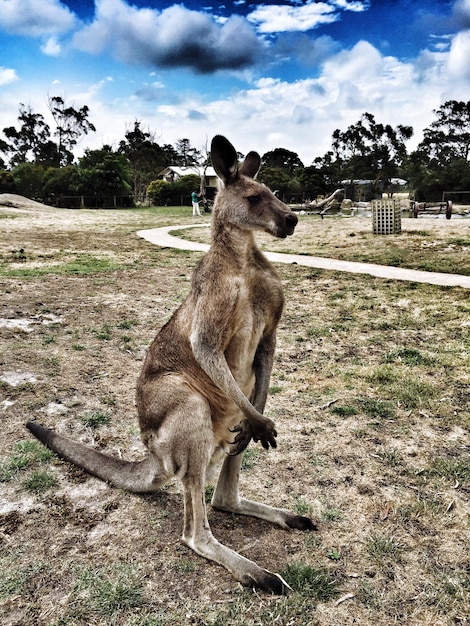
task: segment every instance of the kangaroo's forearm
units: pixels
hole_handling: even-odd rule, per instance
[[[268,394],[270,379],[274,361],[275,337],[272,336],[262,344],[261,344],[255,356],[254,364],[255,378],[255,388],[252,397],[252,402],[254,406],[260,413],[264,412]]]
[[[255,407],[245,395],[239,386],[230,369],[224,356],[217,354],[195,342],[192,347],[197,361],[202,368],[218,388],[222,390],[241,410],[248,421],[254,426],[263,423],[266,419],[258,409],[259,405],[264,411],[265,397],[264,389],[260,392],[255,393],[255,399],[257,406]]]
[[[261,412],[250,401],[241,390],[224,359],[224,363],[220,362],[216,365],[206,362],[206,372],[220,389],[229,396],[242,411],[247,420],[254,426],[266,421]],[[265,400],[262,404],[262,411],[264,409]]]

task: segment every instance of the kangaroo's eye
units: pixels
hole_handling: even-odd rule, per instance
[[[250,205],[250,206],[254,206],[258,204],[260,202],[261,198],[261,196],[259,195],[251,195],[253,196],[248,196],[248,198],[247,199]]]

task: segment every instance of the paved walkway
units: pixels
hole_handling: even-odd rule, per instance
[[[328,258],[300,255],[266,252],[264,254],[273,262],[297,264],[304,266],[327,270],[343,271],[353,273],[366,274],[381,278],[417,282],[445,286],[456,286],[470,289],[470,276],[434,272],[430,272],[365,263],[342,261]],[[155,245],[179,249],[206,252],[210,245],[181,239],[170,234],[174,230],[207,226],[207,224],[195,224],[184,226],[171,226],[147,230],[138,231],[137,235]]]

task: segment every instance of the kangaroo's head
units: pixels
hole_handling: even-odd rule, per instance
[[[243,230],[262,230],[276,237],[283,238],[293,233],[298,221],[297,215],[282,202],[264,185],[254,179],[260,167],[261,159],[258,153],[249,151],[243,163],[239,165],[236,151],[232,144],[223,136],[217,135],[212,139],[211,150],[212,164],[224,187],[219,190],[214,208],[214,218]]]

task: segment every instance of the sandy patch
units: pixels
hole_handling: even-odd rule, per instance
[[[34,383],[39,382],[35,374],[28,372],[7,371],[0,374],[0,381],[4,382],[8,384],[13,387],[16,387],[22,384],[27,383]]]

